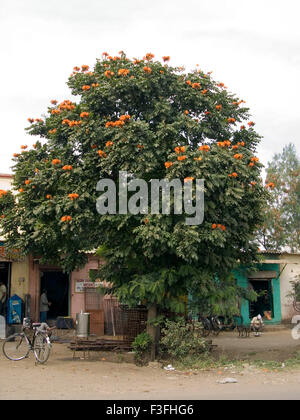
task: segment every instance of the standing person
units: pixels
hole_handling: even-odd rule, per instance
[[[44,289],[42,292],[40,299],[40,321],[46,323],[47,319],[47,314],[49,310],[49,306],[51,305],[51,302],[48,301],[47,292],[48,291]]]
[[[0,315],[5,315],[5,304],[7,296],[7,289],[4,283],[0,279]]]
[[[260,314],[258,315],[252,319],[251,324],[253,330],[255,334],[253,335],[257,336],[260,336],[260,331],[261,331],[264,324],[262,318]]]

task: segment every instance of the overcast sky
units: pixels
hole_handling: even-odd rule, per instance
[[[85,64],[92,66],[104,50],[114,55],[123,49],[129,57],[141,57],[151,51],[158,59],[164,55],[171,55],[171,65],[183,65],[192,70],[198,64],[203,71],[213,71],[213,79],[225,83],[230,91],[246,101],[251,113],[251,119],[256,122],[256,130],[264,137],[258,150],[259,159],[265,164],[289,142],[294,143],[300,156],[299,118],[300,112],[299,100],[300,96],[300,0],[186,0],[116,0],[112,1],[94,0],[0,0],[0,65],[1,97],[0,105],[1,139],[0,173],[11,173],[11,155],[19,151],[22,144],[32,145],[37,140],[24,132],[28,117],[39,118],[46,111],[51,99],[63,100],[71,97],[65,82],[75,66]]]

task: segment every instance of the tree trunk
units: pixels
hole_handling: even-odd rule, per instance
[[[151,351],[150,356],[150,360],[154,362],[156,355],[157,344],[158,338],[157,330],[159,329],[156,326],[147,324],[147,332],[150,336],[152,339]],[[151,321],[157,317],[157,308],[155,304],[153,304],[149,307],[147,317],[147,321]]]

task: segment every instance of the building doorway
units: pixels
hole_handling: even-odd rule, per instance
[[[249,308],[250,314],[250,319],[259,314],[263,317],[266,311],[270,313],[272,318],[274,317],[273,299],[272,280],[253,280],[249,282],[254,290],[258,295],[257,302],[250,302]]]
[[[0,311],[1,311],[0,315],[5,316],[6,316],[7,310],[7,303],[10,296],[10,281],[11,267],[11,263],[7,262],[2,262],[1,260],[0,265],[0,279],[4,284],[6,288],[6,300],[4,304],[5,305],[0,305]]]
[[[48,319],[55,319],[60,316],[69,316],[69,275],[61,271],[47,270],[40,270],[41,281],[40,288],[41,292],[45,289],[47,290],[47,294],[48,300],[51,304],[48,314]]]

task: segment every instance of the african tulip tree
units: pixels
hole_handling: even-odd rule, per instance
[[[223,83],[216,82],[210,75],[198,70],[187,73],[183,69],[169,66],[169,56],[155,62],[153,54],[148,54],[142,59],[129,59],[122,51],[116,58],[104,53],[91,72],[88,66],[75,67],[68,81],[72,94],[80,100],[52,101],[45,117],[30,120],[29,133],[40,138],[30,150],[25,146],[15,155],[14,188],[18,193],[14,203],[11,197],[1,209],[3,214],[2,227],[7,239],[7,246],[54,261],[68,271],[85,263],[84,251],[99,248],[99,252],[106,260],[101,276],[113,284],[112,291],[123,301],[133,305],[143,300],[150,306],[156,305],[174,310],[183,309],[179,297],[192,290],[194,295],[209,300],[215,311],[225,298],[231,302],[235,301],[237,289],[229,274],[237,263],[249,263],[256,260],[257,245],[254,240],[254,234],[261,223],[265,192],[260,177],[261,165],[255,155],[256,147],[260,140],[242,100],[227,90]],[[147,214],[98,214],[95,204],[100,193],[95,190],[98,180],[108,178],[118,183],[120,170],[149,183],[153,179],[179,179],[191,182],[195,179],[204,179],[204,221],[198,225],[188,226],[185,222],[186,214],[158,214],[150,214],[151,197]]]

